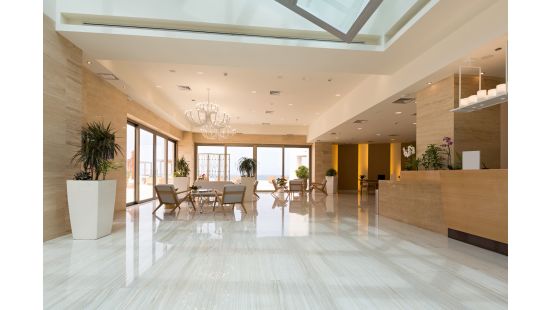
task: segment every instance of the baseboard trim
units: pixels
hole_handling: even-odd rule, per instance
[[[504,255],[508,256],[508,244],[493,240],[471,234],[464,232],[448,228],[448,237],[462,242],[476,246]]]

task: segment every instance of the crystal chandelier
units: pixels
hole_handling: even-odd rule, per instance
[[[230,122],[230,116],[226,113],[222,113],[218,105],[210,102],[209,94],[210,90],[208,88],[208,101],[205,103],[197,103],[194,109],[188,110],[185,113],[188,120],[196,127],[198,127],[203,136],[208,139],[220,139],[226,138],[235,134],[236,130],[231,128],[229,124]]]

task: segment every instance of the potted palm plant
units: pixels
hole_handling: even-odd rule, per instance
[[[119,168],[117,164],[113,161],[116,155],[121,154],[120,146],[115,141],[115,133],[112,129],[110,122],[107,126],[101,122],[91,122],[81,129],[81,144],[71,161],[80,165],[82,170],[75,175],[73,180],[67,180],[67,193],[72,233],[74,239],[98,239],[111,233],[113,220],[116,189],[116,180],[104,180],[109,171]]]
[[[309,177],[309,170],[306,166],[302,165],[300,165],[295,172],[297,178],[301,179],[303,183],[303,188],[307,188],[307,181]]]
[[[326,185],[326,189],[328,194],[331,195],[337,193],[338,189],[338,185],[337,172],[335,169],[331,168],[327,170],[326,175],[325,177],[327,182]]]
[[[188,162],[186,161],[184,157],[183,157],[176,161],[176,168],[174,174],[174,185],[179,191],[186,190],[189,188],[190,183],[190,179],[189,175],[190,169]]]
[[[256,161],[252,158],[243,157],[239,159],[238,165],[238,169],[241,175],[241,184],[246,186],[244,200],[253,200],[254,196],[253,194],[255,181],[256,181],[255,174],[257,166]]]

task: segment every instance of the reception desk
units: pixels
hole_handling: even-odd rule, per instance
[[[486,169],[478,170],[402,171],[400,181],[379,181],[379,214],[400,221],[439,233],[446,234],[450,237],[500,252],[507,252],[508,235],[507,214],[508,207],[507,202],[508,195],[507,174],[507,169]]]

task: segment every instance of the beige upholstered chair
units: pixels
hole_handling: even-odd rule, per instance
[[[242,185],[225,185],[222,193],[216,190],[216,202],[213,207],[213,212],[216,206],[216,203],[219,203],[223,212],[223,205],[230,205],[234,208],[235,204],[240,204],[245,213],[248,213],[243,203],[246,186]]]
[[[288,198],[292,195],[293,198],[295,193],[300,193],[304,192],[304,184],[302,180],[300,179],[296,179],[294,180],[290,180],[288,184],[289,184],[288,191],[287,189],[288,194],[287,198]]]
[[[327,181],[326,179],[322,181],[324,182],[318,183],[312,182],[310,187],[310,191],[317,190],[321,191],[322,192],[326,195],[328,195],[327,191],[326,190],[326,185]]]
[[[153,212],[154,213],[163,205],[168,204],[172,204],[176,206],[176,208],[180,208],[180,204],[186,201],[190,202],[194,210],[196,210],[194,203],[190,195],[190,190],[186,190],[178,192],[176,190],[172,184],[162,184],[155,186],[155,190],[160,204]]]

